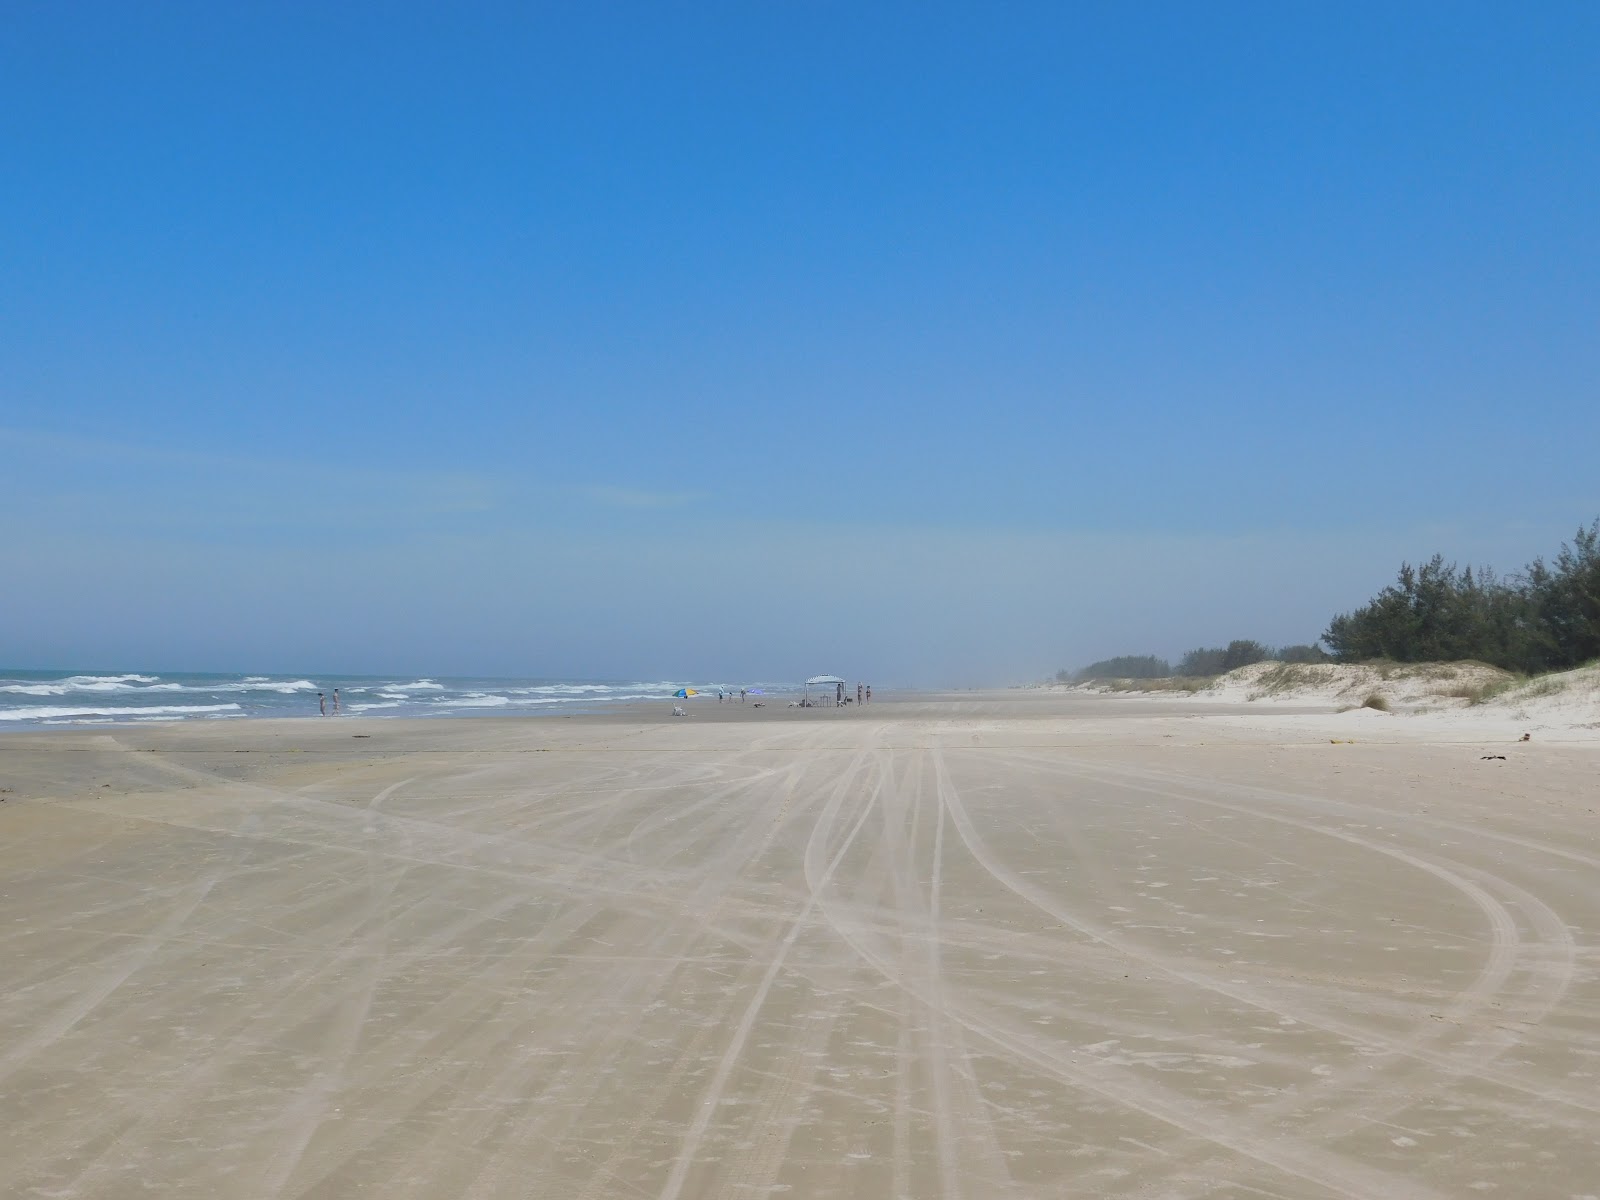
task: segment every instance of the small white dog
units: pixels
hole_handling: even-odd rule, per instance
[[[681,706],[674,705],[672,711],[672,715],[675,717],[685,717],[687,714],[685,709]]]

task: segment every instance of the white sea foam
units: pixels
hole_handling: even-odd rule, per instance
[[[459,698],[434,702],[434,706],[444,708],[466,708],[499,707],[510,705],[512,701],[507,697],[503,695],[476,693],[467,695]]]
[[[546,696],[580,698],[624,699],[633,698],[661,698],[686,685],[675,682],[630,682],[613,684],[591,683],[556,683],[507,688],[504,693],[513,696]]]
[[[241,706],[235,703],[213,705],[167,705],[131,707],[125,706],[59,707],[42,706],[0,710],[0,721],[11,721],[105,717],[123,719],[162,716],[210,714],[242,711]]]
[[[84,673],[57,677],[0,677],[0,728],[17,728],[19,724],[71,724],[224,717],[318,716],[315,692],[332,692],[330,685],[296,677]],[[377,717],[464,717],[488,711],[548,715],[560,710],[581,711],[609,704],[661,700],[683,684],[676,681],[605,682],[539,679],[445,679],[393,677],[352,681],[342,688],[344,713]]]
[[[209,687],[190,687],[185,690],[198,691],[256,691],[273,692],[286,695],[321,690],[316,683],[303,679],[290,681],[272,680],[253,676],[237,683],[216,685]]]
[[[587,697],[581,698],[550,696],[538,697],[521,697],[514,701],[507,700],[507,703],[514,703],[519,707],[527,707],[535,705],[567,705],[584,702],[595,703],[603,703],[642,700],[661,700],[669,697],[661,693],[650,692],[648,693],[615,693],[600,697]]]
[[[82,694],[94,695],[109,694],[192,693],[202,694],[268,692],[287,695],[317,690],[317,685],[307,680],[277,681],[261,678],[234,682],[224,681],[190,683],[158,682],[156,677],[131,676],[119,677],[99,677],[77,676],[58,680],[33,682],[12,681],[0,684],[0,693],[43,697]]]
[[[148,686],[159,683],[159,676],[129,675],[112,676],[73,676],[59,681],[71,691],[96,692],[111,692],[145,690]]]
[[[0,686],[0,692],[15,694],[44,696],[83,693],[134,692],[179,690],[180,684],[159,684],[157,676],[122,675],[118,676],[73,676],[47,681],[10,681]]]
[[[609,692],[613,690],[612,685],[600,684],[555,684],[506,689],[509,695],[553,695],[557,696],[584,695]]]

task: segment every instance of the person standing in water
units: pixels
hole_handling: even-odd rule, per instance
[[[318,695],[320,715],[327,716],[327,707],[325,694],[319,691]]]
[[[337,687],[333,690],[332,697],[333,703],[332,710],[334,715],[338,715],[340,711],[340,697],[339,690]]]

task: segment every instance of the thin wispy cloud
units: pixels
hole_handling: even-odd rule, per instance
[[[643,510],[680,508],[692,504],[705,494],[695,491],[667,491],[607,485],[587,485],[576,489],[578,493],[594,503],[608,508]]]
[[[200,451],[0,426],[0,452],[11,465],[10,475],[23,507],[33,509],[37,518],[57,522],[75,520],[97,527],[146,527],[172,533],[205,529],[329,531],[478,516],[506,507],[518,490],[514,482],[484,473]]]

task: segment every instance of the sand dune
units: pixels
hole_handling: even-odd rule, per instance
[[[534,720],[255,722],[9,735],[0,741],[0,962],[0,1154],[8,1195],[242,1197],[1273,1196],[1317,1197],[1578,1196],[1597,1190],[1600,1116],[1600,748],[1582,722],[1521,744],[1510,713],[1403,717],[1239,703],[1020,693],[921,698],[842,712],[702,708],[675,722],[664,704],[623,717]]]
[[[1559,733],[1564,740],[1589,740],[1600,727],[1600,663],[1528,679],[1476,662],[1405,664],[1289,664],[1266,662],[1243,667],[1208,681],[1129,680],[1099,681],[1059,690],[1134,698],[1184,699],[1199,703],[1341,711],[1361,707],[1372,697],[1381,698],[1388,711],[1411,715],[1447,716],[1448,727],[1487,734],[1503,732],[1512,725],[1523,730]]]

